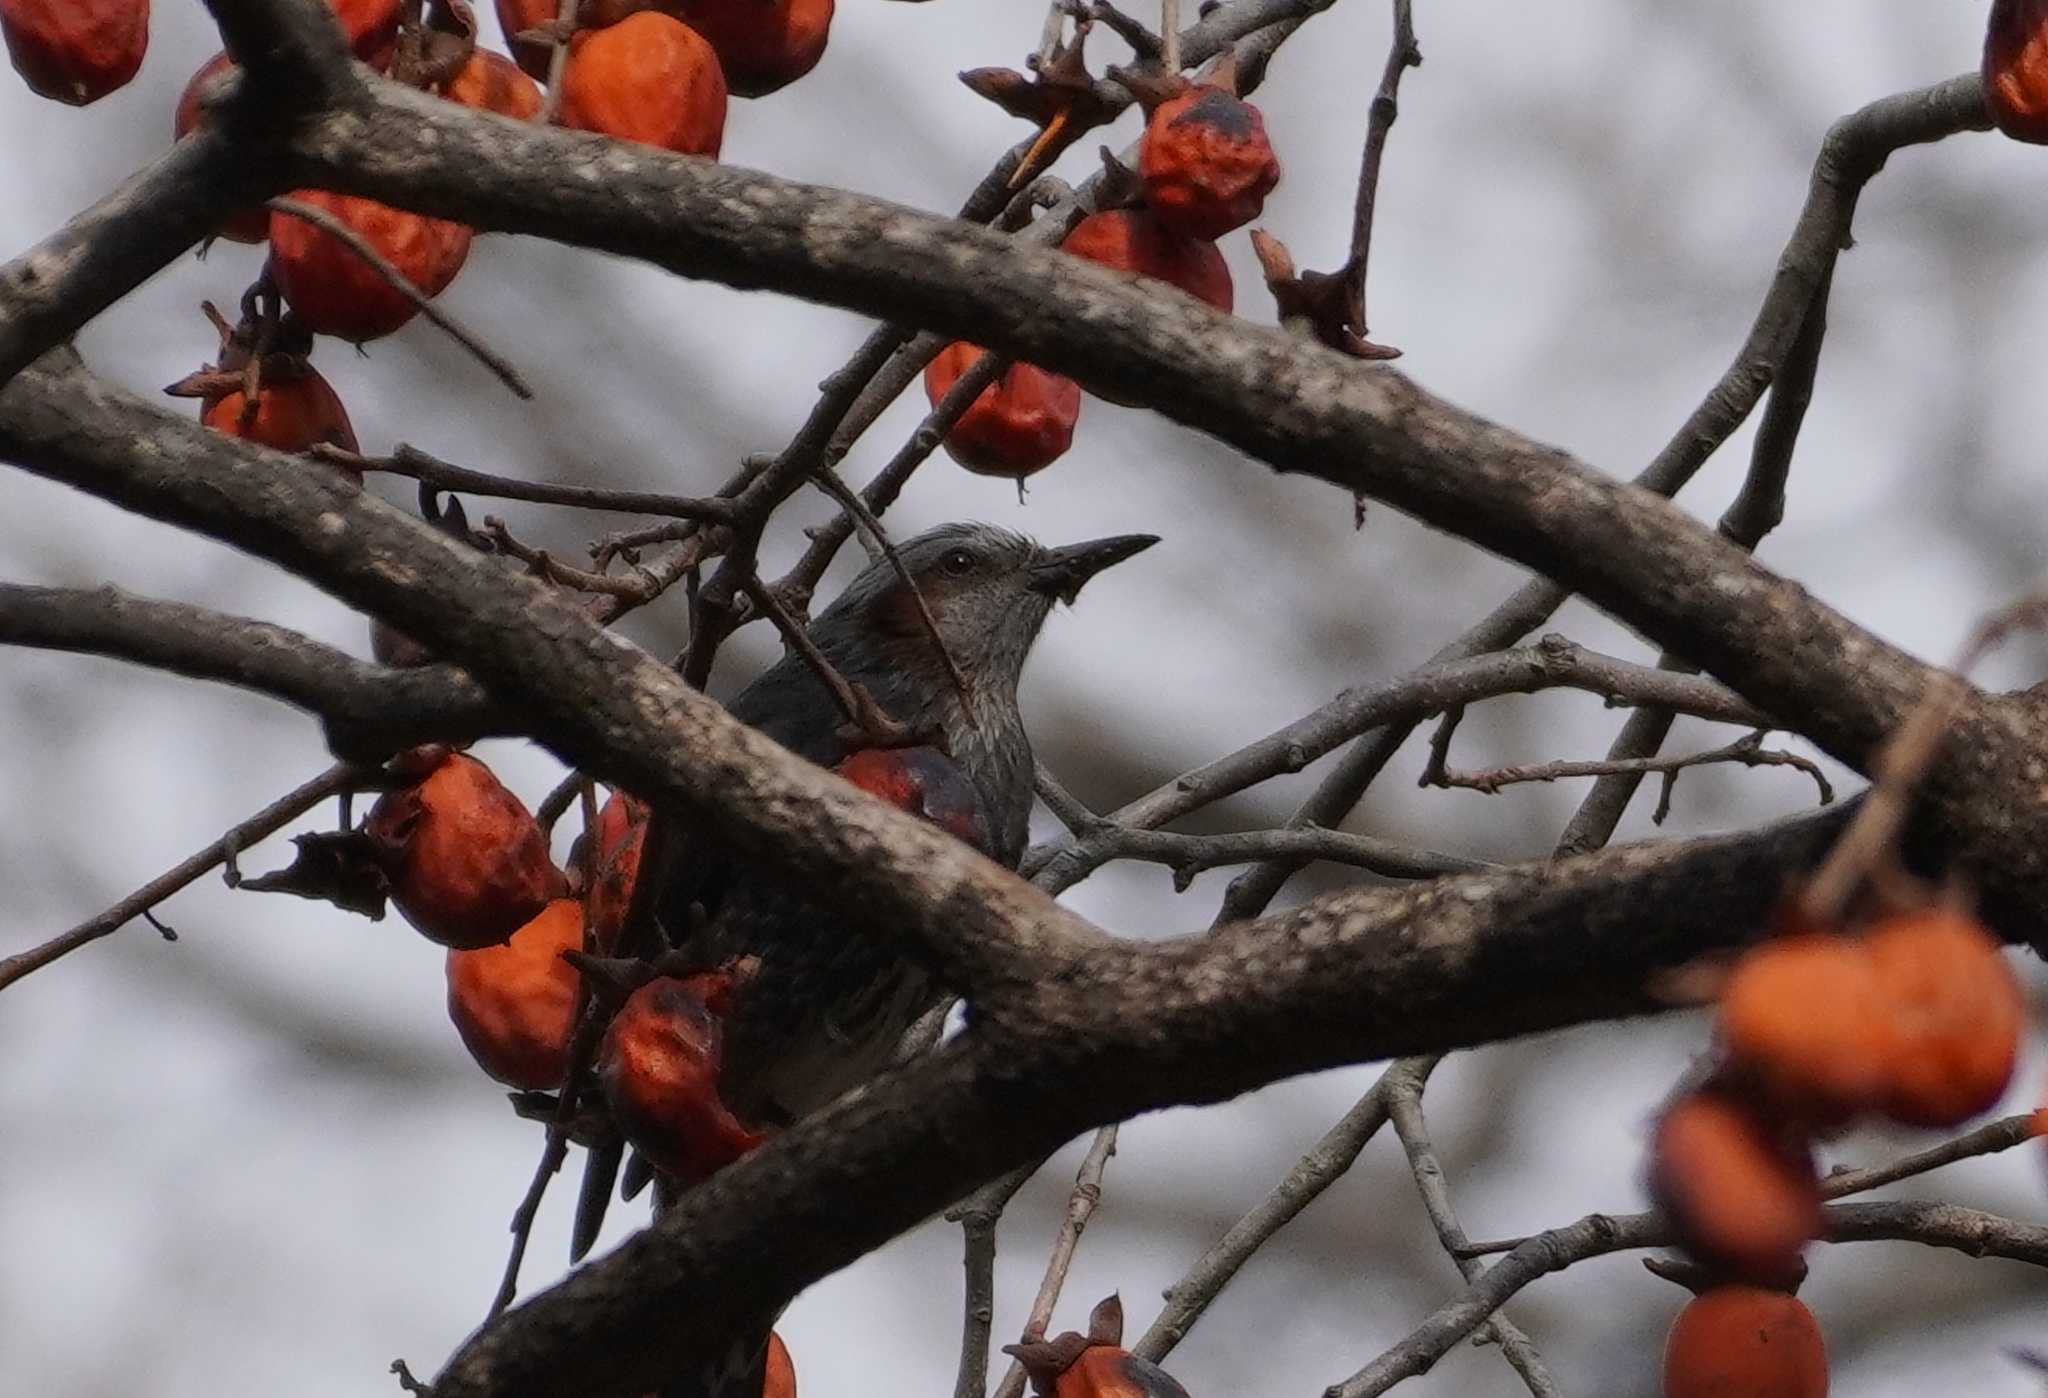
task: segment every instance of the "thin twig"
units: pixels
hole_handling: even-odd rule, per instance
[[[1446,785],[1449,771],[1449,754],[1454,735],[1465,717],[1466,707],[1461,705],[1444,712],[1439,718],[1427,745],[1428,757],[1416,784],[1423,787]]]
[[[959,377],[888,462],[881,467],[860,495],[871,517],[879,518],[896,500],[914,472],[936,451],[946,436],[986,388],[1007,372],[1012,362],[1005,356],[985,353]],[[814,532],[812,543],[796,565],[776,586],[813,591],[840,547],[853,534],[859,519],[850,511],[844,511]]]
[[[1753,443],[1744,482],[1718,523],[1718,533],[1751,553],[1783,518],[1787,484],[1798,438],[1812,400],[1826,329],[1833,273],[1831,266],[1820,280],[1791,349],[1774,383]],[[1585,796],[1558,843],[1565,854],[1585,852],[1603,846],[1612,836],[1640,784],[1643,774],[1623,771],[1603,776]],[[1646,707],[1629,716],[1606,754],[1610,762],[1656,756],[1669,735],[1675,716],[1668,711]],[[1692,674],[1697,669],[1679,655],[1668,652],[1659,658],[1658,667]],[[1668,808],[1671,779],[1667,773],[1658,808],[1660,814]]]
[[[429,320],[458,343],[520,399],[530,401],[535,394],[515,368],[424,293],[410,279],[355,230],[323,210],[293,199],[275,198],[266,202],[266,208],[306,222],[338,241],[408,300]]]
[[[481,530],[497,550],[527,565],[530,570],[556,584],[596,595],[642,601],[658,586],[654,575],[642,566],[632,576],[615,576],[588,571],[563,563],[546,550],[533,548],[518,541],[501,517],[486,516]]]
[[[1592,1215],[1566,1226],[1529,1237],[1477,1277],[1460,1296],[1443,1305],[1410,1334],[1351,1377],[1327,1389],[1325,1398],[1374,1398],[1406,1379],[1424,1373],[1525,1286],[1582,1261],[1620,1251],[1674,1246],[1677,1234],[1660,1214]],[[2048,1226],[2028,1224],[1956,1205],[1899,1201],[1870,1204],[1832,1204],[1824,1210],[1821,1240],[1833,1243],[1886,1240],[1906,1241],[2048,1267]]]
[[[365,774],[356,765],[345,763],[335,765],[234,826],[216,840],[96,916],[37,947],[0,960],[0,991],[31,973],[149,913],[155,906],[218,866],[231,862],[239,851],[271,835],[330,796],[346,790]]]
[[[1495,866],[1492,862],[1376,838],[1310,826],[1204,835],[1134,829],[1105,823],[1095,848],[1106,860],[1129,859],[1171,866],[1176,892],[1185,892],[1196,875],[1208,869],[1280,857],[1313,859],[1351,866],[1393,879],[1427,879],[1449,874],[1480,872]]]
[[[565,1163],[570,1140],[558,1105],[558,1121],[548,1125],[541,1157],[510,1223],[512,1241],[500,1281],[486,1314],[487,1320],[501,1314],[517,1295],[519,1277],[535,1221],[549,1183]],[[579,988],[579,1004],[585,1004],[588,992]],[[588,1016],[580,1009],[578,1024],[582,1024]],[[565,1089],[561,1101],[571,1100]]]
[[[942,662],[961,701],[971,709],[974,701],[971,685],[946,644],[927,599],[877,517],[860,497],[829,467],[822,467],[813,477],[814,482],[852,515],[896,573],[912,599],[927,637]]]
[[[1389,1070],[1388,1112],[1406,1155],[1420,1198],[1442,1245],[1468,1284],[1485,1265],[1461,1253],[1468,1240],[1458,1219],[1441,1166],[1427,1130],[1421,1102],[1428,1077],[1441,1060],[1441,1055],[1402,1061]],[[1557,1398],[1558,1386],[1524,1331],[1497,1311],[1480,1329],[1481,1338],[1499,1343],[1504,1357],[1535,1398]]]
[[[1717,683],[1603,656],[1554,635],[1540,643],[1427,666],[1386,684],[1348,690],[1315,711],[1233,752],[1182,774],[1110,813],[1107,819],[1118,826],[1153,829],[1273,777],[1297,771],[1365,730],[1406,723],[1487,698],[1559,687],[1581,688],[1615,702],[1662,704],[1703,717],[1752,725],[1763,717]],[[1022,867],[1040,886],[1057,893],[1073,885],[1101,865],[1097,842],[1072,836],[1032,849]],[[1310,828],[1297,811],[1291,828]]]
[[[1236,1222],[1165,1292],[1166,1306],[1131,1350],[1138,1355],[1158,1363],[1174,1349],[1236,1274],[1268,1241],[1348,1171],[1361,1152],[1388,1120],[1388,1084],[1385,1075],[1305,1154],[1261,1203]]]
[[[1564,760],[1520,766],[1505,766],[1471,772],[1447,769],[1425,774],[1426,784],[1493,794],[1508,785],[1607,775],[1616,772],[1661,773],[1667,778],[1666,793],[1655,818],[1660,822],[1668,810],[1670,781],[1680,772],[1704,765],[1730,763],[1750,767],[1779,766],[1797,768],[1815,780],[1821,805],[1832,803],[1833,789],[1816,763],[1800,754],[1761,747],[1766,731],[1760,730],[1719,748],[1681,756],[1614,760]]]
[[[1952,1140],[1885,1164],[1857,1170],[1839,1169],[1822,1181],[1822,1193],[1825,1198],[1837,1199],[1912,1178],[1962,1160],[1991,1155],[2019,1146],[2044,1134],[2043,1112],[2017,1114],[1991,1122]]]
[[[880,745],[908,736],[900,724],[880,709],[870,693],[841,674],[769,586],[756,575],[749,575],[742,587],[757,609],[773,621],[786,644],[803,658],[831,694],[847,722]]]
[[[536,809],[535,816],[542,829],[551,832],[560,818],[576,800],[586,780],[580,772],[570,771],[548,794]]]
[[[1098,1130],[1078,1170],[1064,1222],[1056,1239],[1048,1265],[1020,1338],[1027,1343],[1044,1338],[1082,1234],[1100,1201],[1103,1176],[1110,1158],[1115,1152],[1119,1128],[1114,1123]],[[994,1398],[1020,1398],[1027,1377],[1022,1366],[1013,1362]]]
[[[1165,45],[1163,39],[1137,19],[1108,0],[1061,0],[1063,9],[1073,16],[1100,23],[1114,32],[1128,45],[1139,60],[1158,60],[1164,68],[1163,56]]]
[[[1972,74],[1876,100],[1834,123],[1813,164],[1808,196],[1778,262],[1769,290],[1731,363],[1654,458],[1633,480],[1636,485],[1669,497],[1682,488],[1745,421],[1782,370],[1806,322],[1814,294],[1850,243],[1854,217],[1862,192],[1894,151],[1988,126],[1980,80]],[[1402,719],[1361,734],[1289,821],[1340,825],[1411,734],[1415,719]],[[1538,577],[1524,584],[1469,630],[1431,656],[1431,664],[1455,662],[1512,645],[1546,621],[1570,596],[1566,588]],[[1214,921],[1218,925],[1259,916],[1300,865],[1269,860],[1233,880]],[[1262,65],[1258,54],[1247,54],[1240,63],[1240,75],[1256,78]]]
[[[1160,47],[1159,60],[1162,70],[1169,75],[1177,74],[1182,70],[1181,53],[1181,39],[1179,21],[1179,0],[1160,0],[1160,26],[1159,33]]]
[[[533,119],[540,125],[552,125],[558,116],[562,94],[562,80],[566,67],[570,38],[576,27],[580,0],[559,0],[556,23],[556,34],[550,52],[543,104]]]
[[[1393,0],[1393,38],[1378,89],[1370,105],[1368,128],[1362,151],[1349,256],[1344,269],[1351,282],[1356,314],[1353,328],[1360,337],[1368,334],[1365,292],[1381,167],[1388,135],[1399,114],[1398,96],[1401,80],[1407,68],[1420,66],[1423,60],[1415,33],[1411,0]]]
[[[561,505],[590,510],[659,515],[701,521],[726,522],[733,517],[735,507],[731,499],[682,496],[659,492],[620,490],[559,483],[532,482],[496,475],[453,464],[401,442],[388,457],[363,457],[332,446],[316,446],[312,454],[367,472],[382,472],[402,476],[445,490],[458,490],[489,497]]]
[[[994,1311],[994,1272],[998,1224],[1010,1200],[1038,1169],[1036,1162],[991,1181],[945,1215],[946,1220],[962,1225],[964,1284],[962,1340],[956,1378],[955,1398],[983,1398],[986,1393]]]
[[[1042,761],[1036,764],[1034,772],[1034,788],[1037,795],[1068,830],[1075,835],[1085,835],[1099,829],[1104,823],[1101,817],[1065,787]]]

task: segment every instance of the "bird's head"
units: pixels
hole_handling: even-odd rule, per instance
[[[1014,687],[1026,658],[1055,602],[1072,602],[1090,578],[1158,542],[1156,535],[1122,535],[1051,549],[1010,530],[979,523],[942,525],[897,546],[903,569],[917,585],[914,593],[887,558],[872,563],[820,618],[816,632],[823,643],[859,636],[886,650],[888,663],[907,666],[939,665],[918,600],[920,594],[949,653],[972,683]]]

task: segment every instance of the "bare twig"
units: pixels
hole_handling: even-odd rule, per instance
[[[1606,775],[1618,772],[1661,773],[1666,779],[1665,791],[1656,815],[1659,824],[1668,810],[1671,783],[1679,772],[1705,765],[1727,763],[1751,767],[1778,766],[1797,768],[1815,780],[1821,805],[1833,802],[1833,789],[1816,763],[1800,754],[1761,747],[1766,731],[1760,730],[1719,748],[1681,756],[1610,760],[1564,760],[1520,766],[1505,766],[1472,772],[1443,769],[1425,773],[1425,784],[1494,794],[1507,785]]]
[[[1133,16],[1107,0],[1061,0],[1062,8],[1071,15],[1102,24],[1117,34],[1140,60],[1162,60],[1165,45],[1162,37]]]
[[[1039,1168],[1036,1164],[1012,1171],[985,1186],[944,1215],[948,1221],[961,1223],[963,1235],[963,1263],[965,1274],[962,1339],[954,1398],[982,1398],[986,1395],[994,1309],[994,1269],[998,1224],[1009,1201]]]
[[[1230,1281],[1263,1245],[1348,1171],[1363,1149],[1388,1121],[1388,1083],[1385,1075],[1306,1153],[1261,1203],[1230,1227],[1165,1293],[1166,1306],[1133,1348],[1133,1352],[1157,1363],[1174,1349]]]
[[[1039,762],[1035,767],[1034,786],[1037,795],[1069,831],[1076,835],[1085,835],[1103,825],[1102,818],[1064,786],[1043,763]]]
[[[1012,362],[1005,356],[985,353],[959,377],[904,443],[861,492],[861,498],[871,517],[877,518],[891,506],[913,474],[937,450],[947,434],[984,390],[1006,373]],[[841,546],[852,534],[860,519],[852,511],[845,511],[815,531],[809,549],[777,586],[813,590]]]
[[[420,1380],[413,1374],[405,1360],[401,1358],[392,1360],[389,1369],[403,1391],[418,1398],[433,1398],[433,1390],[432,1386]]]
[[[1179,0],[1160,0],[1159,60],[1162,70],[1170,75],[1179,73],[1182,69],[1181,52],[1181,38],[1179,22]]]
[[[1454,735],[1465,717],[1466,707],[1461,705],[1444,712],[1438,719],[1427,746],[1428,757],[1418,779],[1419,787],[1439,786],[1447,784],[1449,769],[1449,754]]]
[[[1614,702],[1661,703],[1704,717],[1752,725],[1762,716],[1714,682],[1613,659],[1553,635],[1534,645],[1431,665],[1384,685],[1347,690],[1321,708],[1228,755],[1184,773],[1107,815],[1113,826],[1152,829],[1272,777],[1297,771],[1365,730],[1391,723],[1407,723],[1490,697],[1561,687],[1581,688]],[[1100,866],[1100,840],[1070,837],[1030,851],[1023,866],[1042,887],[1062,891]],[[1298,815],[1289,828],[1310,828]]]
[[[1393,0],[1393,37],[1379,87],[1371,103],[1355,202],[1351,249],[1344,270],[1349,280],[1356,314],[1352,329],[1361,337],[1368,335],[1365,292],[1381,166],[1388,135],[1399,114],[1398,95],[1402,77],[1409,67],[1420,67],[1423,58],[1415,33],[1411,0]]]
[[[535,1221],[549,1183],[566,1161],[569,1143],[566,1127],[566,1116],[558,1105],[557,1121],[548,1125],[543,1152],[509,1226],[512,1242],[500,1282],[487,1311],[487,1319],[503,1312],[516,1296],[519,1277]],[[559,1102],[573,1102],[565,1089]],[[587,1018],[585,1011],[579,1010],[579,1025]],[[587,997],[587,991],[579,990],[579,1001]]]
[[[1991,1122],[1947,1142],[1885,1164],[1861,1169],[1837,1169],[1822,1182],[1822,1193],[1825,1198],[1836,1199],[1878,1188],[1927,1173],[1958,1161],[1990,1155],[2014,1148],[2044,1134],[2043,1112],[2017,1114]]]
[[[1495,866],[1488,861],[1320,827],[1300,827],[1205,835],[1145,830],[1104,823],[1094,847],[1106,862],[1124,858],[1171,866],[1176,891],[1185,892],[1195,875],[1207,869],[1279,857],[1299,857],[1353,866],[1392,879],[1426,879],[1445,874],[1477,872]]]
[[[682,496],[659,492],[619,490],[558,483],[524,481],[470,469],[446,461],[402,442],[388,457],[364,457],[328,446],[315,447],[313,454],[365,472],[382,472],[406,477],[445,490],[459,490],[490,497],[562,505],[591,510],[659,515],[699,521],[728,522],[734,515],[731,499]]]
[[[615,576],[588,571],[563,563],[546,550],[533,548],[518,541],[501,517],[485,516],[482,531],[497,550],[527,565],[530,570],[556,584],[600,596],[637,601],[645,600],[658,591],[658,582],[654,574],[642,566],[629,576]]]
[[[1675,1232],[1659,1214],[1594,1215],[1525,1240],[1475,1279],[1463,1295],[1438,1308],[1421,1326],[1356,1374],[1326,1390],[1327,1398],[1375,1398],[1405,1379],[1422,1374],[1528,1284],[1576,1263],[1620,1251],[1671,1246],[1677,1241]],[[1976,1210],[1940,1203],[1889,1202],[1873,1204],[1833,1204],[1825,1209],[1822,1238],[1829,1242],[1901,1240],[2048,1267],[2048,1226],[2026,1224]]]
[[[580,0],[559,0],[554,41],[550,52],[543,105],[533,120],[540,124],[553,125],[559,113],[562,90],[562,80],[566,67],[570,38],[576,27]]]
[[[39,946],[0,960],[0,991],[71,952],[121,928],[216,867],[231,861],[239,851],[277,831],[328,797],[343,791],[364,775],[358,767],[345,763],[336,765],[231,828],[218,839],[94,917]]]
[[[580,772],[570,771],[545,797],[535,811],[536,818],[543,830],[551,831],[560,818],[577,799],[586,779]]]
[[[423,292],[359,233],[323,210],[288,197],[267,200],[266,208],[305,221],[339,242],[410,302],[429,320],[458,343],[521,400],[532,400],[534,393],[514,367]]]
[[[1467,1241],[1455,1211],[1441,1165],[1427,1130],[1421,1102],[1428,1077],[1441,1060],[1441,1056],[1404,1060],[1389,1070],[1388,1108],[1426,1212],[1443,1247],[1468,1283],[1484,1268],[1482,1263],[1460,1253]],[[1497,1311],[1481,1328],[1481,1336],[1498,1342],[1505,1358],[1535,1398],[1555,1398],[1559,1388],[1524,1331]]]
[[[882,745],[909,736],[899,723],[879,708],[873,697],[863,687],[844,678],[769,586],[755,576],[747,578],[743,588],[759,612],[770,617],[786,644],[802,658],[831,693],[847,722]]]
[[[971,685],[946,644],[927,599],[879,520],[858,493],[854,491],[829,467],[822,467],[813,477],[815,483],[852,515],[879,552],[890,564],[912,599],[927,637],[941,661],[963,705],[973,706],[973,695]]]
[[[1825,338],[1833,272],[1830,267],[1820,280],[1783,367],[1772,386],[1741,489],[1719,520],[1718,530],[1725,538],[1752,552],[1783,517],[1786,487],[1797,441],[1813,396],[1819,360]],[[1601,777],[1580,803],[1558,844],[1566,854],[1601,847],[1611,838],[1645,774],[1623,770]],[[1668,711],[1645,708],[1628,717],[1606,755],[1611,762],[1656,756],[1667,738],[1675,716]],[[1690,673],[1696,668],[1682,657],[1668,651],[1658,660],[1659,667]],[[1667,773],[1654,820],[1660,824],[1669,802],[1672,777]]]
[[[1731,364],[1653,459],[1634,479],[1637,485],[1667,496],[1676,494],[1749,416],[1793,353],[1815,297],[1851,240],[1853,220],[1862,191],[1897,150],[1989,126],[1980,85],[1973,74],[1874,101],[1838,121],[1830,130],[1814,163],[1808,196],[1781,256],[1769,290]],[[1412,718],[1360,735],[1289,822],[1340,825],[1413,730]],[[1432,664],[1466,659],[1513,644],[1546,621],[1569,596],[1569,590],[1541,577],[1526,583],[1462,636],[1434,654]],[[1234,879],[1214,920],[1217,926],[1259,915],[1300,864],[1274,859]],[[1256,59],[1241,64],[1241,71],[1257,72]]]
[[[1109,1160],[1115,1153],[1118,1129],[1113,1123],[1098,1130],[1078,1171],[1064,1222],[1056,1238],[1048,1266],[1020,1337],[1026,1343],[1044,1338],[1082,1234],[1100,1201],[1102,1180]],[[994,1398],[1020,1398],[1027,1377],[1021,1364],[1012,1363]]]

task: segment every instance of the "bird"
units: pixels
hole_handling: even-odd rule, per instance
[[[1056,603],[1072,603],[1091,577],[1155,544],[1156,535],[1121,535],[1053,549],[993,524],[955,524],[933,528],[898,547],[902,570],[884,558],[869,565],[808,629],[817,648],[846,681],[861,686],[891,720],[948,754],[974,790],[985,822],[980,852],[1014,870],[1024,853],[1034,789],[1034,755],[1018,702],[1019,681],[1031,650]],[[905,1031],[942,993],[920,968],[880,941],[848,932],[827,909],[773,869],[690,847],[662,897],[659,914],[673,937],[693,923],[703,930],[682,939],[695,960],[713,966],[746,956],[759,964],[726,1020],[721,1094],[742,1119],[774,1128],[815,1110],[885,1067]],[[863,745],[813,663],[792,652],[746,687],[727,705],[731,714],[820,767],[835,767]]]
[[[1025,853],[1036,765],[1017,695],[1025,663],[1056,604],[1072,604],[1092,577],[1158,543],[1154,534],[1125,534],[1052,548],[995,524],[951,522],[898,545],[896,560],[873,560],[806,629],[827,664],[911,738],[944,752],[974,814],[970,844],[1013,870]],[[746,961],[748,975],[723,1012],[718,1094],[742,1121],[769,1131],[788,1125],[870,1078],[890,1062],[908,1029],[948,990],[893,945],[847,927],[816,888],[798,886],[777,866],[721,848],[714,831],[687,830],[656,900],[656,918],[672,952],[706,969]],[[727,702],[731,714],[815,765],[834,768],[874,741],[853,725],[815,662],[794,649]],[[707,1370],[671,1381],[663,1398],[758,1398],[771,1316],[741,1330]],[[615,1146],[608,1163],[593,1149],[573,1247],[588,1248],[619,1161]],[[658,1211],[685,1185],[662,1180],[655,1191]],[[644,1166],[627,1174],[628,1197],[649,1172]]]

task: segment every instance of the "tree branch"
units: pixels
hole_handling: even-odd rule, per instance
[[[214,868],[233,860],[238,851],[276,832],[326,798],[349,789],[363,774],[346,762],[332,768],[290,792],[227,831],[221,837],[100,914],[37,947],[0,960],[0,991],[78,948],[113,933],[138,917],[148,917],[155,907]]]
[[[401,748],[430,739],[460,741],[512,731],[511,714],[463,672],[445,664],[397,671],[361,660],[289,629],[195,606],[138,597],[111,586],[88,590],[0,584],[0,643],[99,655],[133,662],[192,678],[223,682],[277,697],[323,719],[330,746],[341,756],[379,761]]]
[[[1531,1237],[1480,1275],[1463,1295],[1435,1311],[1424,1324],[1355,1375],[1326,1390],[1325,1398],[1375,1398],[1405,1379],[1425,1372],[1526,1285],[1582,1261],[1620,1251],[1673,1246],[1677,1235],[1659,1214],[1644,1213],[1620,1216],[1594,1214],[1565,1227]],[[2025,1224],[1961,1206],[1933,1203],[1889,1202],[1827,1206],[1822,1238],[1830,1243],[1900,1240],[2048,1267],[2048,1227]]]
[[[569,506],[580,509],[657,515],[723,523],[733,517],[735,506],[729,498],[680,496],[668,493],[519,480],[467,468],[441,459],[408,444],[399,443],[388,457],[360,457],[331,448],[315,448],[316,454],[366,472],[374,471],[400,475],[443,490],[458,490],[490,497]]]
[[[1428,1077],[1440,1060],[1432,1058],[1406,1060],[1389,1070],[1389,1112],[1426,1211],[1443,1247],[1468,1283],[1484,1266],[1461,1252],[1467,1240],[1458,1218],[1423,1114],[1422,1099]],[[1519,1327],[1497,1312],[1481,1328],[1500,1345],[1505,1358],[1535,1398],[1558,1398],[1558,1386],[1527,1336]]]
[[[1019,1338],[1026,1343],[1044,1338],[1082,1236],[1101,1199],[1102,1181],[1110,1158],[1115,1154],[1118,1132],[1115,1123],[1099,1128],[1077,1172],[1064,1217],[1043,1277]],[[1027,1375],[1020,1363],[1013,1362],[996,1391],[996,1398],[1021,1398]]]
[[[1232,753],[1184,773],[1111,813],[1093,835],[1042,846],[1028,853],[1023,867],[1042,887],[1061,892],[1100,865],[1114,841],[1114,827],[1145,829],[1165,824],[1274,776],[1297,771],[1368,728],[1405,723],[1491,697],[1562,687],[1581,689],[1620,702],[1668,705],[1698,716],[1748,724],[1760,718],[1754,709],[1719,685],[1590,652],[1556,635],[1536,645],[1437,664],[1383,685],[1346,690],[1325,706]]]
[[[1684,486],[1751,413],[1786,364],[1849,235],[1861,191],[1897,149],[1987,127],[1980,86],[1968,76],[1879,100],[1840,120],[1830,129],[1817,156],[1806,200],[1753,325],[1730,367],[1636,480],[1637,485],[1670,496]],[[1340,824],[1412,731],[1412,725],[1395,725],[1360,738],[1292,819],[1294,824]],[[1437,652],[1432,663],[1461,659],[1513,644],[1549,618],[1570,594],[1552,581],[1539,577],[1527,583],[1463,636]],[[1247,872],[1232,883],[1216,919],[1220,923],[1259,915],[1298,865],[1274,860]],[[1610,785],[1587,820],[1568,833],[1574,852],[1598,848],[1597,824],[1622,793]],[[1651,715],[1632,715],[1615,756],[1650,755]],[[1620,817],[1614,808],[1606,833]]]

